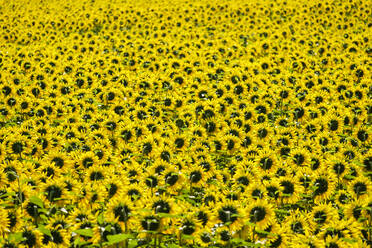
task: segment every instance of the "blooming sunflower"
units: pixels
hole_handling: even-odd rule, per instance
[[[251,199],[257,200],[259,199],[263,199],[265,198],[265,194],[266,192],[265,187],[261,184],[263,183],[251,183],[246,189],[243,194],[243,197],[250,200]]]
[[[301,234],[293,236],[292,235],[289,247],[298,248],[303,247],[316,248],[325,247],[325,243],[323,240],[319,239],[315,236],[309,236]]]
[[[334,180],[330,175],[329,173],[325,172],[316,172],[313,178],[314,178],[312,182],[313,182],[311,186],[312,192],[314,199],[315,202],[319,202],[327,199],[332,195],[335,184]]]
[[[198,236],[197,235],[195,240],[199,246],[200,245],[202,247],[207,247],[214,243],[214,239],[213,234],[207,231],[201,231]]]
[[[290,238],[288,234],[287,235],[288,231],[286,228],[282,227],[280,227],[275,233],[275,237],[271,240],[270,241],[268,245],[269,245],[269,247],[281,248],[288,247],[290,243]]]
[[[217,220],[224,225],[229,227],[230,230],[235,231],[239,230],[243,225],[244,224],[243,222],[244,210],[236,201],[230,200],[226,200],[223,202],[221,202],[216,205],[215,210],[215,217],[217,222]]]
[[[276,156],[269,150],[268,149],[264,149],[259,151],[259,155],[255,158],[255,163],[259,166],[256,166],[260,169],[260,173],[266,176],[270,176],[272,173],[276,172],[279,161],[278,161]]]
[[[206,170],[200,165],[190,165],[184,173],[188,175],[188,179],[191,185],[195,187],[201,186],[204,185],[208,178],[208,173],[204,171]]]
[[[129,197],[123,193],[122,193],[110,201],[107,207],[109,210],[107,213],[109,214],[108,219],[115,219],[120,223],[124,223],[124,231],[127,231],[132,229],[133,225],[136,220],[133,220],[133,218],[136,214],[136,209],[133,203]]]
[[[300,183],[296,179],[296,178],[290,175],[286,175],[288,176],[281,177],[277,179],[276,179],[279,183],[281,187],[280,191],[281,195],[281,201],[292,204],[298,201],[299,200],[304,189],[303,188]]]
[[[0,211],[0,220],[1,224],[0,233],[1,235],[5,234],[5,232],[9,231],[10,223],[8,212],[8,211],[2,208]]]
[[[345,209],[344,213],[346,218],[349,219],[353,219],[357,222],[361,223],[365,222],[368,218],[365,214],[366,214],[366,211],[362,211],[365,210],[367,208],[368,204],[368,202],[364,200],[359,199],[355,199],[347,204],[344,209]]]
[[[312,219],[309,220],[314,224],[312,225],[318,225],[320,226],[327,225],[332,222],[337,220],[338,216],[338,212],[337,211],[332,205],[326,203],[323,203],[319,204],[313,208],[310,215]]]
[[[253,223],[259,230],[263,230],[268,227],[268,226],[274,219],[274,212],[273,208],[271,204],[264,200],[256,200],[247,206],[245,212],[246,217],[247,215],[248,221],[249,223]]]
[[[289,234],[291,237],[299,234],[302,235],[309,236],[311,233],[312,228],[311,223],[308,216],[305,215],[301,212],[297,210],[292,212],[291,212],[289,216],[288,215],[284,221],[284,224],[287,228],[289,230]]]
[[[367,198],[369,194],[368,193],[372,187],[371,182],[365,176],[361,175],[355,178],[355,179],[348,183],[348,192],[350,192],[353,198],[356,199],[363,199]]]

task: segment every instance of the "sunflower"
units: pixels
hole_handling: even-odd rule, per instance
[[[288,234],[288,230],[287,229],[283,227],[279,227],[277,231],[276,231],[273,239],[269,241],[269,247],[276,248],[281,248],[288,247],[290,243],[290,238]]]
[[[161,222],[160,218],[155,215],[147,214],[143,214],[139,215],[139,226],[141,231],[140,231],[139,235],[140,237],[147,236],[148,233],[152,234],[151,233],[159,231],[161,227]]]
[[[151,136],[148,137],[142,141],[142,144],[140,148],[139,146],[139,152],[146,156],[152,155],[152,154],[155,149],[155,141],[153,137]]]
[[[146,191],[143,191],[143,188],[147,186],[142,182],[138,182],[134,183],[135,182],[131,183],[122,190],[124,191],[126,195],[130,197],[131,201],[136,202],[138,201],[136,200],[141,200],[141,198],[144,198],[150,193]]]
[[[278,181],[276,180],[267,180],[269,181],[264,181],[263,184],[266,190],[266,194],[269,198],[268,200],[272,203],[277,203],[281,196],[281,191],[282,187]]]
[[[308,216],[304,215],[304,214],[297,210],[292,212],[291,212],[289,216],[288,215],[284,221],[284,224],[290,232],[289,235],[291,236],[295,236],[299,234],[302,235],[309,236],[311,233],[312,228],[311,223]]]
[[[207,231],[201,231],[198,236],[196,236],[195,240],[199,246],[200,245],[202,247],[209,247],[214,241],[214,237],[212,233]]]
[[[214,206],[220,201],[219,189],[218,186],[209,185],[211,186],[207,188],[206,187],[202,201],[203,204],[209,207]]]
[[[7,173],[4,169],[6,168],[2,168],[4,167],[4,164],[0,164],[0,190],[6,190],[7,186],[8,186],[9,182],[8,178],[10,177],[11,181],[10,179],[11,182],[14,177],[15,180],[16,176],[16,172],[15,171],[14,173],[15,167],[14,170],[9,168],[10,169],[6,169],[9,172]]]
[[[330,175],[330,174],[325,171],[324,172],[318,171],[320,172],[317,171],[314,176],[312,181],[312,185],[310,186],[312,190],[312,194],[315,202],[317,203],[327,199],[332,195],[335,184],[334,180]]]
[[[181,213],[182,211],[178,203],[175,202],[174,198],[169,197],[162,195],[163,196],[150,197],[152,198],[145,200],[148,204],[148,208],[152,210],[154,214],[160,215],[161,219],[162,225],[168,226],[171,222],[172,220],[172,216],[170,215],[177,215]]]
[[[113,174],[113,168],[111,167],[107,167],[96,165],[89,167],[88,169],[84,171],[84,181],[89,185],[104,185],[108,179],[107,176]]]
[[[117,197],[115,197],[111,200],[107,206],[108,210],[109,208],[107,219],[115,220],[119,222],[120,223],[124,223],[124,231],[128,231],[132,229],[133,226],[135,221],[136,221],[134,216],[136,216],[136,209],[133,203],[130,198],[123,193]]]
[[[0,213],[0,224],[1,222],[0,226],[1,226],[0,230],[0,234],[2,235],[9,230],[10,224],[9,215],[8,211],[3,208],[1,208]]]
[[[46,161],[49,163],[53,164],[59,168],[64,168],[64,170],[68,170],[71,169],[71,168],[74,163],[74,161],[65,153],[59,152],[55,150],[50,151],[46,157]]]
[[[119,177],[115,175],[107,180],[106,188],[107,192],[108,199],[111,199],[117,197],[123,193],[125,187],[126,189],[127,185],[126,181],[121,180],[120,177]]]
[[[220,202],[216,205],[215,210],[215,217],[217,222],[217,220],[224,225],[229,227],[230,230],[235,231],[239,230],[243,225],[243,222],[244,210],[236,201],[230,200],[225,200],[224,202]]]
[[[188,180],[192,186],[196,187],[204,185],[208,178],[208,173],[204,171],[206,170],[200,165],[190,165],[185,172],[188,176]]]
[[[367,144],[369,142],[370,136],[368,133],[368,129],[367,126],[362,126],[356,133],[355,131],[356,138],[361,142]]]
[[[77,207],[73,208],[69,215],[67,217],[67,223],[77,229],[93,228],[91,227],[95,226],[97,220],[97,216],[93,213],[91,209],[86,207],[82,202],[80,202],[75,206]],[[56,226],[52,226],[57,229],[57,224]]]
[[[29,147],[27,143],[29,142],[26,138],[18,134],[14,134],[10,136],[12,137],[7,137],[7,139],[5,142],[6,146],[6,150],[7,154],[11,155],[18,156],[22,157],[22,155],[28,153]]]
[[[59,204],[63,204],[65,196],[66,190],[63,181],[60,180],[62,179],[48,179],[48,181],[40,185],[41,189],[44,194],[41,199],[43,200],[44,204],[53,204],[57,203]]]
[[[172,139],[170,143],[172,144],[172,149],[176,150],[178,152],[185,152],[189,146],[190,145],[189,140],[187,135],[183,134],[178,134],[180,135],[174,136],[170,139]]]
[[[318,235],[319,238],[324,240],[325,242],[327,238],[339,238],[337,239],[346,238],[352,238],[353,236],[358,237],[356,229],[357,230],[359,229],[359,225],[352,220],[336,220],[325,226],[321,229],[321,231]]]
[[[51,230],[49,230],[51,235],[50,236],[47,234],[43,234],[43,237],[41,243],[50,247],[69,247],[70,243],[69,237],[68,236],[68,232],[67,230],[51,228]]]
[[[226,151],[233,154],[240,149],[240,139],[237,137],[233,135],[229,134],[230,135],[225,135],[218,140],[221,142],[222,142],[225,152]]]
[[[280,189],[281,199],[284,203],[288,203],[291,204],[295,203],[300,199],[301,195],[303,192],[303,186],[302,188],[300,182],[297,181],[296,178],[290,175],[287,175],[276,179],[279,183],[281,187]]]
[[[329,248],[337,248],[346,247],[350,247],[348,243],[340,238],[341,237],[337,237],[327,236],[327,237],[324,242],[325,243],[324,247]]]
[[[266,190],[265,187],[261,184],[263,183],[256,182],[258,183],[251,183],[245,190],[243,194],[243,197],[248,200],[255,199],[253,200],[264,199],[265,197]]]
[[[220,244],[221,245],[225,246],[231,243],[231,241],[235,232],[231,230],[227,227],[225,226],[221,226],[223,227],[218,228],[218,230],[217,234],[218,240]]]
[[[97,164],[97,159],[93,151],[89,151],[84,153],[74,154],[77,156],[73,158],[76,160],[74,161],[79,161],[79,166],[80,164],[81,168],[88,168],[94,165],[95,164]]]
[[[310,152],[304,147],[300,148],[298,148],[292,149],[289,155],[291,157],[291,161],[290,159],[292,165],[298,167],[306,167],[309,165],[310,161],[310,155],[309,157]]]
[[[259,168],[262,175],[269,176],[277,170],[279,162],[277,159],[277,157],[268,149],[264,149],[259,151],[259,155],[255,158],[255,163],[257,164],[257,168]]]
[[[298,248],[304,247],[313,248],[317,248],[324,247],[325,243],[323,240],[319,239],[315,236],[314,235],[310,236],[300,234],[291,237],[291,241],[289,247]]]
[[[350,192],[353,198],[356,199],[365,199],[369,196],[368,191],[369,193],[372,187],[371,182],[365,176],[361,175],[360,175],[357,177],[348,184],[348,192]]]
[[[322,169],[325,163],[324,160],[321,155],[316,153],[312,153],[310,160],[310,162],[309,167],[314,171],[319,170],[317,169]]]
[[[303,188],[303,193],[305,194],[309,192],[307,191],[311,189],[310,188],[314,172],[308,167],[303,167],[305,168],[300,168],[296,173],[295,179],[296,177],[296,179],[300,184]]]
[[[237,168],[236,172],[233,177],[232,180],[236,186],[238,186],[241,192],[245,192],[247,186],[248,186],[253,183],[254,183],[254,175],[253,177],[251,173],[249,173],[247,169],[245,169],[243,165],[238,165]]]
[[[21,246],[28,247],[40,247],[42,239],[42,233],[38,230],[31,230],[30,228],[24,227],[24,228],[21,234],[22,234],[22,241],[20,242]]]
[[[269,142],[271,142],[273,133],[272,132],[270,126],[266,123],[263,123],[256,125],[255,130],[252,130],[256,138],[257,136],[258,141],[266,143]]]
[[[38,171],[40,171],[41,180],[45,180],[49,178],[55,178],[53,177],[59,178],[61,175],[63,171],[58,167],[53,164],[46,163],[42,163],[42,164],[38,169]]]
[[[333,176],[333,178],[337,178],[339,182],[342,180],[345,175],[349,170],[349,166],[347,162],[343,159],[342,159],[341,155],[334,155],[332,156],[326,160],[327,165]]]
[[[349,202],[349,201],[353,199],[352,198],[351,194],[345,190],[338,190],[335,195],[335,201],[338,205],[343,206]]]
[[[171,166],[169,163],[161,159],[157,159],[146,168],[146,171],[153,175],[157,176],[161,176],[167,168]]]
[[[367,208],[367,202],[359,199],[355,199],[347,204],[344,209],[345,209],[344,213],[346,218],[355,220],[357,222],[361,223],[365,222],[368,218],[365,214],[367,213],[363,210]]]
[[[331,222],[336,221],[338,217],[338,213],[336,209],[331,205],[326,203],[321,203],[319,204],[313,208],[310,215],[312,219],[310,219],[314,226],[317,225],[321,226],[330,224]]]
[[[268,225],[272,223],[274,219],[274,213],[272,205],[264,200],[256,200],[246,207],[245,214],[247,216],[248,220],[249,223],[253,223],[259,230],[263,230],[268,227]]]
[[[211,229],[215,224],[215,217],[213,211],[214,210],[210,207],[203,204],[195,211],[195,215],[199,222],[200,222],[201,226],[204,230],[211,230]]]

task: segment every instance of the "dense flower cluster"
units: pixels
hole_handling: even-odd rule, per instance
[[[224,0],[208,1],[186,0],[129,1],[103,0],[63,1],[15,0],[2,2],[0,12],[0,231],[2,247],[327,247],[366,247],[371,244],[372,170],[371,133],[371,7],[369,0],[331,1],[264,0],[256,1]]]

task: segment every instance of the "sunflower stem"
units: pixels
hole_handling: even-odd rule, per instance
[[[20,182],[20,178],[19,175],[17,175],[18,189],[19,190],[18,195],[19,193],[18,197],[20,202],[21,210],[22,216],[23,214],[23,207],[22,203],[23,201],[22,194],[22,190]]]
[[[254,242],[255,232],[255,226],[253,227],[252,238],[252,242]]]

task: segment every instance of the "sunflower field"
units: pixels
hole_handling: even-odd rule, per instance
[[[236,248],[260,247],[321,248],[370,247],[372,243],[372,153],[371,149],[372,84],[371,63],[372,41],[372,2],[365,0],[312,0],[110,0],[0,0],[0,248],[56,247],[169,248],[185,247]]]

